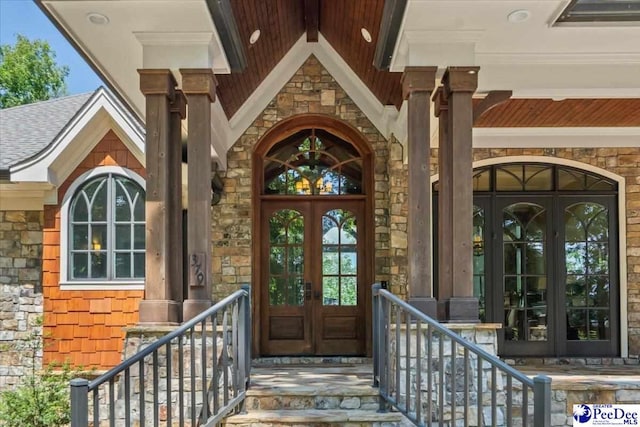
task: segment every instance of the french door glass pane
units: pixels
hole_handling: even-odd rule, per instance
[[[484,236],[485,218],[485,214],[484,209],[474,205],[473,208],[473,288],[474,296],[478,298],[479,304],[479,317],[481,322],[486,322],[485,280],[485,240]]]
[[[323,305],[357,305],[357,227],[355,217],[349,210],[335,209],[325,213],[322,218],[322,243]]]
[[[610,333],[609,317],[610,305],[609,266],[610,258],[608,224],[609,220],[607,208],[601,204],[589,202],[583,202],[568,206],[564,211],[565,227],[565,241],[564,246],[566,269],[565,297],[567,309],[567,339],[584,341],[609,339]]]
[[[505,339],[511,341],[547,341],[547,275],[545,245],[546,247],[546,211],[543,207],[536,204],[523,202],[510,205],[503,210],[503,255],[504,265],[503,280]]]
[[[282,305],[299,306],[303,304],[304,258],[304,219],[298,211],[285,209],[275,212],[269,220],[270,245],[269,250],[269,301],[271,305]]]

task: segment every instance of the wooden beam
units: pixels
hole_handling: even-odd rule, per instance
[[[402,78],[403,96],[408,102],[408,140],[408,231],[409,303],[429,316],[435,317],[437,313],[436,302],[432,294],[431,271],[432,245],[431,214],[430,161],[430,101],[431,93],[435,85],[435,74],[438,67],[406,67]]]
[[[442,230],[443,234],[438,237],[445,240],[444,245],[451,246],[444,252],[450,254],[451,285],[446,291],[451,293],[451,297],[445,303],[447,321],[460,322],[477,322],[479,318],[478,301],[473,295],[472,231],[473,199],[472,177],[473,173],[473,155],[472,138],[473,116],[472,96],[477,87],[477,75],[480,67],[448,67],[442,80],[448,103],[448,143],[447,160],[442,166],[442,174],[447,176],[449,187],[443,197],[450,202],[448,215],[451,216],[442,224],[450,226],[450,231]],[[443,193],[441,188],[439,195]]]
[[[495,91],[490,91],[479,103],[474,106],[473,111],[473,123],[475,124],[478,120],[484,113],[497,106],[500,105],[510,99],[512,95],[512,91],[508,90],[497,90]]]
[[[447,93],[441,85],[436,91],[433,96],[435,116],[439,119],[439,139],[438,160],[439,172],[438,213],[438,260],[438,281],[436,294],[438,302],[438,319],[447,321],[446,308],[446,302],[451,298],[453,290],[452,262],[453,256],[451,241],[446,236],[451,235],[453,226],[451,181],[452,177],[452,166],[453,162],[451,144],[448,134],[448,104]]]
[[[407,0],[385,0],[382,19],[381,18],[373,64],[379,70],[388,70],[390,65],[391,59],[397,40],[407,4]]]
[[[318,42],[319,26],[319,0],[304,0],[304,12],[307,42]]]
[[[146,107],[146,131],[145,142],[146,170],[147,174],[146,181],[145,223],[146,230],[145,275],[145,296],[139,307],[139,323],[178,323],[180,318],[180,303],[174,300],[172,280],[179,276],[174,270],[177,264],[171,262],[172,253],[171,242],[171,201],[172,194],[170,170],[172,128],[170,117],[170,102],[174,99],[176,82],[170,70],[166,69],[144,69],[138,71],[140,76],[140,90],[145,95]]]
[[[212,173],[211,150],[211,104],[215,98],[216,81],[212,69],[179,69],[182,76],[182,89],[187,98],[188,108],[188,145],[188,210],[187,233],[189,278],[188,297],[183,304],[183,320],[189,320],[208,308],[212,304],[211,261],[211,203],[212,199],[211,178]]]

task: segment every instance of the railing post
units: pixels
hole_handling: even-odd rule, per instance
[[[88,390],[89,380],[77,378],[70,381],[70,394],[71,416],[71,427],[88,427]]]
[[[239,358],[240,378],[243,383],[241,391],[245,391],[248,385],[250,373],[251,353],[251,307],[250,302],[251,290],[250,286],[245,284],[240,288],[248,294],[240,299],[239,314],[239,319],[241,326],[239,329]]]
[[[379,412],[388,412],[389,408],[389,404],[386,400],[389,394],[389,332],[388,328],[389,314],[389,302],[380,296],[378,291],[378,310],[377,323],[379,344],[378,347],[378,359],[379,389]],[[380,289],[387,289],[387,281],[382,281],[380,285]]]
[[[539,375],[533,378],[534,385],[533,389],[534,393],[534,427],[549,427],[551,424],[551,378],[543,375]]]
[[[379,291],[381,288],[381,283],[375,283],[372,287],[372,344],[373,348],[372,352],[373,362],[373,387],[378,387],[379,385],[379,345],[380,341],[379,334],[380,333],[378,321],[379,315],[379,308],[378,304],[379,296]]]

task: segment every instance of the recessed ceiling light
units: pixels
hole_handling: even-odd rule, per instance
[[[92,23],[98,25],[105,25],[109,23],[110,22],[109,18],[105,15],[98,13],[95,12],[91,12],[86,15],[87,19]]]
[[[262,32],[258,29],[257,28],[250,36],[250,37],[249,41],[252,45],[256,43],[260,37],[261,33]]]
[[[529,10],[523,9],[519,10],[512,11],[507,18],[509,22],[516,23],[524,22],[528,20],[529,19],[531,14]]]
[[[362,36],[366,42],[371,43],[372,41],[372,37],[370,33],[365,27],[361,28],[361,32]]]

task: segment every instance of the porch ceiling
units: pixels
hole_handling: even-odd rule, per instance
[[[330,56],[338,56],[334,63],[346,63],[352,76],[381,111],[388,105],[402,107],[400,76],[406,66],[438,65],[441,69],[453,65],[480,65],[478,97],[493,90],[512,90],[514,99],[486,113],[477,124],[484,127],[541,126],[640,126],[637,101],[627,99],[640,97],[640,23],[555,26],[554,21],[570,0],[408,0],[388,72],[377,70],[373,65],[386,0],[230,0],[247,62],[245,71],[232,74],[218,33],[211,18],[206,0],[36,0],[61,29],[89,59],[115,90],[143,117],[144,99],[139,90],[136,69],[144,67],[186,68],[206,65],[213,67],[219,82],[217,92],[225,122],[231,125],[223,132],[234,137],[251,118],[238,118],[256,98],[265,82],[279,81],[269,76],[279,63],[286,62],[289,51],[307,54],[321,51]],[[106,25],[96,25],[88,19],[90,13],[100,13],[110,20]],[[252,45],[249,40],[252,32],[260,29],[260,39]],[[371,42],[366,42],[361,33],[364,27],[371,35]],[[300,40],[307,30],[307,40]],[[301,42],[307,46],[297,50]]]

